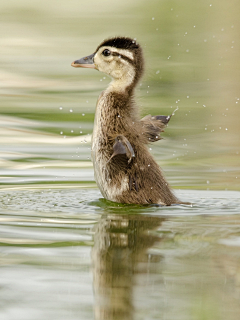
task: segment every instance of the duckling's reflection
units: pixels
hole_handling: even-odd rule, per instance
[[[149,262],[149,258],[147,253],[147,249],[153,246],[155,242],[159,241],[159,237],[155,236],[147,231],[157,228],[162,224],[163,218],[137,214],[132,215],[122,214],[104,214],[101,218],[100,222],[96,225],[94,239],[94,246],[92,251],[93,269],[93,281],[95,296],[95,320],[113,320],[124,319],[126,320],[133,319],[133,298],[134,274],[138,272],[139,262]],[[159,260],[162,258],[159,256]]]

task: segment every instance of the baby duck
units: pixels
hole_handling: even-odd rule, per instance
[[[172,192],[159,167],[149,152],[147,145],[151,142],[157,141],[161,139],[160,134],[169,121],[172,116],[153,116],[149,115],[140,120],[137,107],[134,101],[134,90],[144,71],[144,60],[141,46],[133,39],[125,37],[116,37],[104,41],[99,45],[94,53],[90,55],[75,61],[71,65],[74,67],[93,68],[105,73],[111,77],[112,81],[109,85],[106,90],[101,93],[97,102],[93,133],[92,138],[92,158],[96,182],[103,196],[107,199],[115,202],[133,204],[155,204],[168,205],[181,203]]]

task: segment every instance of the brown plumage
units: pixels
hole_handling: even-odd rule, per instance
[[[98,47],[94,54],[83,58],[73,62],[71,66],[94,68],[111,76],[113,80],[105,91],[102,92],[97,103],[92,142],[92,157],[96,181],[103,196],[109,200],[124,203],[147,204],[155,204],[170,205],[176,203],[181,203],[172,192],[159,167],[149,152],[147,145],[152,142],[162,139],[160,135],[170,119],[170,116],[153,116],[149,115],[140,120],[138,114],[138,110],[134,101],[134,89],[144,70],[144,61],[140,45],[133,39],[122,37],[117,37],[102,42]]]

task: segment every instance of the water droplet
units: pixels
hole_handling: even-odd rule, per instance
[[[188,54],[189,50],[189,49],[187,49],[186,51]]]
[[[189,96],[186,97],[189,98]]]
[[[152,17],[152,21],[153,20],[156,18]]]
[[[72,133],[75,131],[71,130],[71,134]]]
[[[159,74],[161,72],[158,70],[157,69],[156,74]]]
[[[148,167],[150,167],[150,164],[148,164]]]
[[[210,7],[212,7],[212,4],[210,4]]]
[[[71,110],[70,108],[70,112],[73,112],[72,108]]]
[[[177,105],[177,108],[173,111],[172,115],[175,115],[175,112],[179,109]]]
[[[58,108],[61,110],[64,108],[60,107]]]
[[[225,128],[226,132],[228,129],[229,128]]]

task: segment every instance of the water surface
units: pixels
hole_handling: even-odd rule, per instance
[[[240,197],[239,192],[229,191],[176,191],[179,198],[193,202],[190,206],[174,206],[170,207],[123,205],[104,200],[97,189],[15,189],[5,188],[1,193],[0,239],[1,247],[1,317],[6,320],[21,319],[94,319],[129,319],[226,319],[239,319],[240,309],[240,249]]]

